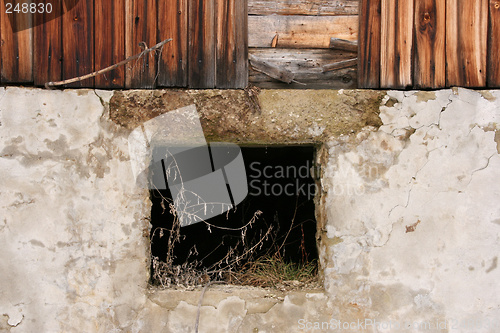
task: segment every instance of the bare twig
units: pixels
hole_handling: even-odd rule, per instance
[[[48,90],[52,87],[57,86],[68,84],[81,81],[87,79],[100,75],[115,69],[128,63],[141,57],[150,52],[162,47],[173,39],[167,39],[150,48],[145,50],[140,53],[130,57],[116,64],[112,65],[108,67],[92,73],[82,76],[77,77],[70,79],[60,81],[52,82],[48,82],[44,85]],[[140,45],[145,43],[141,41]]]

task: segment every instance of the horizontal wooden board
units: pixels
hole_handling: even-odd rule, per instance
[[[274,38],[277,34],[277,47],[284,48],[329,48],[332,37],[353,41],[357,40],[358,34],[358,16],[293,16],[273,15],[271,16],[249,16],[248,20],[249,40],[249,47],[271,47]]]
[[[324,49],[301,49],[251,48],[248,53],[270,64],[284,68],[290,71],[294,74],[294,79],[301,83],[294,83],[288,84],[280,82],[250,68],[249,73],[249,82],[263,88],[282,88],[305,89],[315,89],[328,88],[332,89],[355,88],[357,73],[355,68],[343,69],[337,71],[323,72],[323,66],[340,61],[350,59],[357,56],[355,53]]]
[[[317,0],[313,1],[307,0],[289,0],[285,1],[269,0],[249,0],[248,5],[248,10],[250,15],[271,15],[275,14],[282,15],[358,15],[358,10],[359,0]]]

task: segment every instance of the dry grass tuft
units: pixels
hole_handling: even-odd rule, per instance
[[[229,272],[228,282],[259,287],[265,287],[281,289],[288,287],[302,287],[308,285],[313,285],[317,283],[317,261],[313,261],[300,264],[287,262],[280,255],[274,255],[259,258],[253,261],[247,263],[238,271]]]

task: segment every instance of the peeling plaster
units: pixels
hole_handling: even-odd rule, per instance
[[[319,144],[322,192],[315,200],[317,204],[319,251],[324,289],[283,293],[273,290],[225,286],[209,287],[200,309],[200,332],[303,332],[298,321],[330,322],[333,318],[348,321],[368,319],[418,322],[473,318],[500,319],[498,255],[500,235],[500,167],[499,144],[500,91],[474,91],[460,88],[428,92],[406,91],[297,91],[262,90],[257,97],[262,109],[253,111],[243,91],[195,90],[133,91],[121,92],[94,90],[47,91],[38,89],[0,88],[0,210],[1,271],[0,284],[0,330],[63,332],[111,332],[115,331],[192,332],[201,288],[190,290],[159,290],[148,287],[148,217],[150,209],[149,192],[136,188],[128,156],[127,136],[131,128],[156,115],[195,102],[209,139],[243,142],[286,143],[311,142]]]
[[[456,265],[473,267],[476,260],[497,249],[500,230],[491,230],[492,217],[500,197],[500,184],[495,180],[500,179],[500,161],[496,139],[496,129],[488,131],[500,119],[500,105],[493,93],[488,94],[462,89],[429,92],[389,92],[382,100],[380,117],[383,122],[381,128],[362,131],[355,137],[328,142],[330,157],[323,182],[327,192],[328,237],[342,240],[321,253],[330,254],[322,258],[324,266],[329,268],[325,275],[325,287],[330,295],[345,295],[339,300],[348,303],[357,298],[368,298],[367,312],[382,314],[382,318],[407,318],[415,320],[468,316],[487,307],[496,308],[498,303],[490,291],[496,289],[496,278],[478,277],[474,270],[467,269],[457,272]],[[425,312],[419,297],[416,310],[406,305],[399,310],[394,307],[395,297],[406,288],[410,290],[425,290],[426,302],[433,305]],[[484,270],[490,274],[495,272],[497,261],[496,256]],[[395,292],[372,292],[377,283]],[[463,284],[473,275],[478,287]],[[370,172],[377,177],[363,177],[365,168],[379,171]],[[362,280],[371,292],[367,294],[359,286]],[[357,192],[345,190],[354,185],[361,190]],[[355,294],[347,291],[358,290]]]

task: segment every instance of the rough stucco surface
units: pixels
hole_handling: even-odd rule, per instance
[[[363,317],[381,320],[416,323],[448,321],[460,331],[468,330],[461,321],[478,320],[478,327],[468,327],[477,332],[498,332],[500,314],[499,283],[500,274],[497,264],[500,247],[500,158],[494,133],[500,129],[500,94],[497,90],[486,94],[463,89],[432,92],[389,92],[381,108],[382,126],[377,130],[367,129],[353,137],[328,142],[329,158],[323,181],[326,198],[327,225],[323,231],[327,240],[335,239],[334,245],[327,247],[328,241],[321,247],[325,271],[325,288],[339,308],[362,308]]]
[[[51,91],[17,88],[0,89],[0,321],[0,331],[22,332],[193,332],[200,291],[148,290],[148,218],[150,206],[147,192],[136,187],[129,160],[127,136],[131,129],[157,114],[195,103],[209,139],[248,142],[322,142],[322,194],[318,201],[320,255],[324,289],[285,293],[270,290],[225,286],[210,286],[201,308],[200,332],[302,332],[339,331],[325,325],[336,319],[348,323],[367,320],[408,324],[404,329],[367,326],[343,331],[384,332],[451,331],[499,332],[500,305],[498,264],[500,227],[500,92],[458,89],[432,92],[294,91],[263,90],[258,97],[261,110],[253,110],[243,91],[160,91],[109,92],[86,90]],[[442,323],[448,319],[447,328],[419,329],[418,323]],[[306,326],[322,325],[323,329],[308,330]]]

